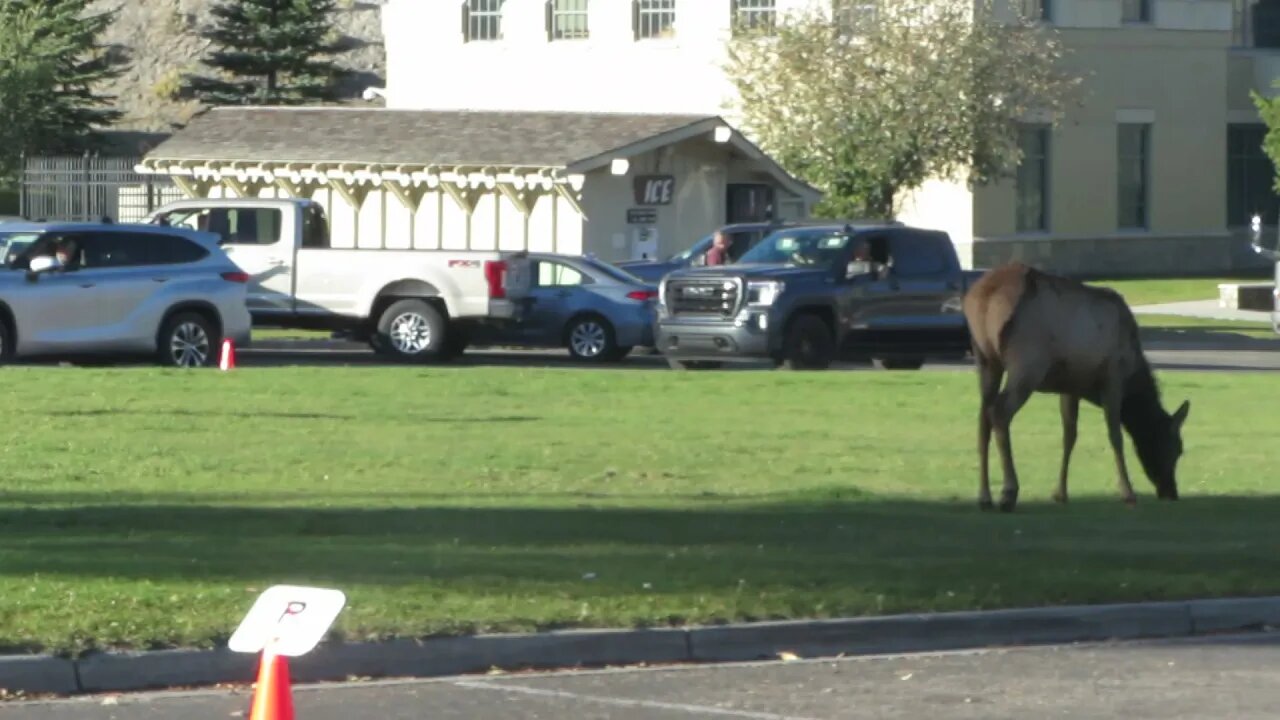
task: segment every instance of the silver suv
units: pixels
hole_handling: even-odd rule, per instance
[[[41,356],[151,354],[166,366],[193,367],[216,365],[224,336],[241,345],[249,343],[251,322],[246,303],[248,275],[233,263],[219,246],[216,234],[155,225],[95,223],[6,223],[0,226],[0,244],[18,251],[8,254],[0,274],[0,361]]]

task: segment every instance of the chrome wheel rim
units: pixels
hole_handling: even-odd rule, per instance
[[[171,336],[170,351],[173,362],[177,367],[196,367],[203,366],[209,358],[211,345],[207,333],[199,324],[192,322],[184,322],[175,328]]]
[[[430,346],[432,338],[431,330],[426,318],[419,314],[413,313],[406,313],[398,316],[392,321],[389,335],[392,345],[400,352],[408,354],[414,354],[422,352]]]
[[[606,344],[606,337],[604,329],[599,323],[592,321],[584,321],[574,327],[570,339],[571,346],[575,353],[583,357],[596,357],[602,353]]]

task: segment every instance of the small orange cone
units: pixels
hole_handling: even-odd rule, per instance
[[[263,654],[248,720],[294,720],[294,712],[292,702],[289,672],[286,658],[267,650]]]
[[[235,368],[235,352],[233,342],[228,338],[222,340],[220,363],[219,366],[222,371],[227,371]]]

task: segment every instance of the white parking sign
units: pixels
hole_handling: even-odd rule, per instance
[[[281,656],[296,657],[311,651],[323,637],[345,604],[345,595],[340,590],[284,585],[278,585],[270,588],[261,594],[229,641],[228,646],[233,652],[256,653],[266,650]]]

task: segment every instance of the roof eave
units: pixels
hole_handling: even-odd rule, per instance
[[[821,200],[823,192],[790,174],[757,146],[717,115],[654,136],[641,141],[569,163],[566,167],[567,172],[582,174],[608,166],[615,158],[635,156],[724,128],[729,134],[725,142],[749,157],[764,164],[766,171],[786,189],[811,203]]]

